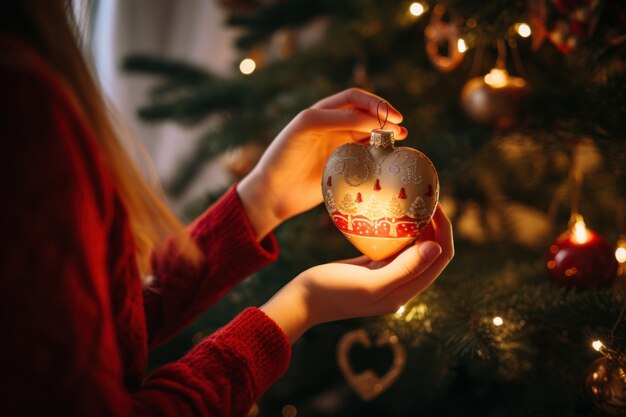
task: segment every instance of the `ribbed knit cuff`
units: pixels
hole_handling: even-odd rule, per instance
[[[196,358],[206,349],[207,354],[219,345],[219,349],[226,349],[238,358],[237,363],[242,366],[247,366],[257,398],[285,372],[289,365],[291,354],[291,346],[287,337],[281,328],[261,310],[251,306],[243,311],[224,327],[217,331],[198,345],[187,355],[187,359]]]
[[[236,257],[239,262],[243,261],[249,265],[255,265],[257,270],[259,265],[275,261],[280,253],[277,241],[272,232],[260,242],[257,241],[256,236],[237,193],[235,184],[204,214],[194,224],[192,234],[203,249],[209,250],[214,249],[218,242],[221,253],[231,253],[241,255]]]

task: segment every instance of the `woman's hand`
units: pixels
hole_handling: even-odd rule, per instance
[[[282,222],[289,218],[312,208],[322,202],[321,179],[324,165],[331,152],[341,144],[352,141],[359,141],[368,137],[371,130],[379,127],[377,108],[381,98],[359,89],[349,89],[324,99],[299,114],[286,126],[267,149],[258,163],[249,175],[240,182],[237,190],[258,239],[261,239]],[[389,112],[385,129],[393,130],[398,141],[407,137],[407,130],[397,125],[403,120],[401,114],[389,104]],[[380,120],[385,120],[386,106],[380,106]]]
[[[393,313],[402,305],[428,287],[439,275],[450,261],[454,255],[452,228],[449,220],[440,205],[436,209],[431,225],[434,241],[418,242],[391,260],[374,262],[364,257],[317,266],[303,272],[289,283],[261,308],[284,330],[292,343],[309,328],[320,323],[350,318]]]

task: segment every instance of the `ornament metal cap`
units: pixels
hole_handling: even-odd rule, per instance
[[[370,141],[370,145],[378,148],[379,147],[385,148],[393,146],[395,142],[394,133],[392,130],[375,129],[371,131]]]

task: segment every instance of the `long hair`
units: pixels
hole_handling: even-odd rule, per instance
[[[32,45],[56,71],[70,87],[95,135],[105,163],[112,176],[129,216],[131,231],[135,241],[137,261],[141,272],[145,274],[150,272],[150,255],[155,247],[167,237],[177,240],[178,253],[192,260],[198,260],[200,256],[197,247],[192,242],[181,223],[164,202],[158,184],[150,184],[141,173],[123,145],[112,122],[111,114],[89,69],[78,46],[77,31],[72,18],[71,1],[61,0],[13,0],[4,4],[3,18],[0,18],[0,30],[14,34]],[[153,166],[146,153],[143,164]],[[127,140],[138,141],[131,135]]]

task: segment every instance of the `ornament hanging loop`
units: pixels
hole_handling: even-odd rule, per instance
[[[507,54],[505,41],[502,39],[497,39],[497,43],[496,44],[497,48],[498,56],[496,63],[496,68],[501,69],[506,69],[506,58]]]
[[[389,111],[389,107],[388,103],[384,100],[380,100],[377,105],[377,115],[380,128],[382,130],[386,124],[388,120]],[[380,113],[379,111],[381,104],[385,104],[386,114],[384,120],[385,121],[381,121]]]

